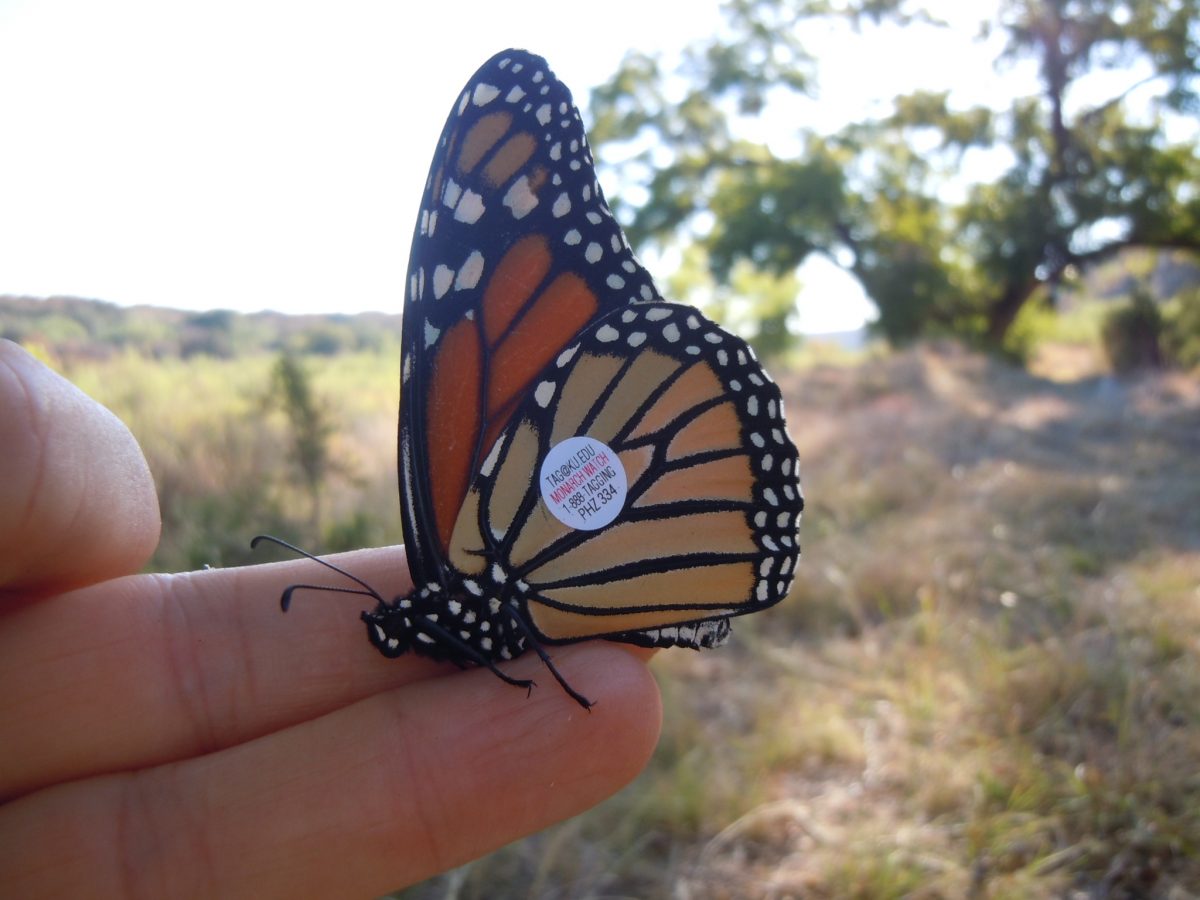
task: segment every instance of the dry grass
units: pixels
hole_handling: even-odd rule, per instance
[[[589,814],[404,894],[413,897],[931,898],[1104,897],[1193,897],[1200,872],[1200,383],[1173,374],[1119,382],[1099,375],[1066,382],[1041,378],[941,345],[852,366],[825,364],[783,379],[809,500],[800,580],[787,604],[738,624],[732,646],[709,654],[665,653],[656,662],[666,693],[667,730],[652,769],[623,794]]]

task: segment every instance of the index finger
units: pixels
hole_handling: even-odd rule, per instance
[[[0,743],[0,796],[12,796],[58,781],[152,765],[223,748],[324,713],[388,687],[401,685],[439,671],[439,665],[414,656],[388,661],[370,647],[358,614],[372,603],[365,597],[335,593],[305,597],[285,616],[280,612],[279,597],[287,585],[312,582],[338,584],[312,561],[299,561],[170,575],[134,575],[9,609],[0,633]],[[389,596],[407,590],[403,553],[394,547],[330,557]]]

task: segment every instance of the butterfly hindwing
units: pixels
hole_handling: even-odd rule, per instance
[[[567,88],[555,78],[542,58],[511,49],[492,58],[468,81],[445,126],[429,174],[411,250],[403,327],[402,396],[399,443],[403,522],[410,567],[416,583],[449,581],[446,559],[458,511],[482,459],[539,372],[585,327],[609,310],[633,301],[658,298],[651,279],[634,257],[599,188],[582,123]]]
[[[661,303],[637,304],[607,314],[579,337],[540,378],[493,447],[469,492],[452,541],[451,561],[491,593],[514,592],[540,642],[556,644],[601,636],[651,646],[713,646],[728,634],[727,618],[770,606],[786,596],[792,580],[801,500],[798,457],[783,425],[781,395],[743,341],[725,332],[690,307]],[[543,464],[560,447],[585,438],[601,454],[571,473],[545,472]],[[601,500],[610,520],[593,531],[585,519],[602,513]]]

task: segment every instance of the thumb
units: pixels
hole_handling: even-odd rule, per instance
[[[81,586],[137,571],[153,551],[161,528],[157,500],[150,472],[136,440],[116,416],[10,341],[0,341],[0,589],[42,592]]]

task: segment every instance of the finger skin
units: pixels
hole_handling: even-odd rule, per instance
[[[45,592],[94,583],[137,571],[154,550],[161,529],[156,494],[148,466],[133,436],[115,416],[10,341],[0,340],[0,557],[0,592]]]
[[[309,560],[241,568],[170,575],[132,576],[9,609],[0,636],[0,762],[0,798],[10,798],[59,781],[150,766],[218,750],[318,716],[383,690],[448,670],[416,655],[388,661],[370,646],[358,614],[373,604],[369,598],[332,593],[297,593],[289,613],[280,612],[280,595],[289,583],[342,583]],[[406,588],[403,552],[394,547],[330,557],[385,590]]]
[[[297,583],[345,584],[344,580],[308,560],[231,569],[123,578],[8,610],[0,635],[0,753],[0,799],[11,799],[60,781],[149,767],[219,750],[322,715],[384,690],[458,670],[413,654],[386,660],[368,642],[358,613],[374,604],[370,598],[336,593],[297,592],[286,616],[278,604],[285,586]],[[402,548],[389,547],[334,555],[328,560],[371,583],[388,599],[409,589]],[[603,681],[576,686],[592,699],[605,701]],[[560,690],[541,670],[537,692]]]
[[[557,651],[556,661],[571,682],[603,697],[589,713],[556,689],[539,688],[528,697],[483,670],[471,670],[381,693],[326,716],[206,757],[123,776],[105,776],[39,791],[0,809],[0,881],[17,896],[103,895],[197,897],[286,896],[291,897],[376,896],[457,865],[595,804],[632,779],[646,763],[656,741],[662,715],[657,689],[644,664],[618,647],[596,643]],[[513,674],[546,680],[535,657],[517,661]]]

